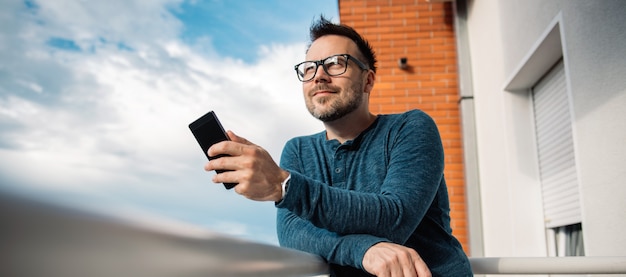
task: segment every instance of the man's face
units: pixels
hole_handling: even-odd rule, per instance
[[[323,122],[330,122],[340,118],[356,110],[364,103],[367,96],[365,92],[365,83],[367,79],[367,70],[362,70],[352,61],[348,61],[346,73],[336,76],[328,76],[321,65],[317,68],[317,72],[314,78],[307,82],[303,82],[303,89],[304,97],[307,108],[312,115]],[[336,54],[349,54],[360,60],[359,52],[355,43],[348,38],[342,36],[332,35],[326,35],[314,41],[308,51],[306,57],[306,61],[320,60]]]

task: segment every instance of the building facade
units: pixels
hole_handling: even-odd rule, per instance
[[[473,96],[473,110],[478,183],[467,192],[478,206],[469,215],[471,225],[480,227],[472,237],[479,237],[480,254],[487,256],[551,256],[558,255],[625,256],[626,238],[619,233],[626,228],[626,205],[623,200],[626,196],[626,188],[623,184],[626,172],[626,117],[626,52],[626,21],[623,16],[626,11],[626,3],[618,0],[584,1],[537,0],[513,1],[457,1],[457,37],[459,41],[459,63],[468,74],[461,76],[460,82],[465,94]]]

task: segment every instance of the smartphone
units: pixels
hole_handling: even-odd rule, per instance
[[[212,157],[208,156],[207,152],[211,145],[222,141],[229,140],[227,135],[217,117],[213,111],[209,111],[208,113],[189,124],[189,128],[197,141],[206,157],[210,160],[219,158],[225,155],[220,155]],[[238,184],[234,183],[224,183],[225,189],[231,189]],[[217,173],[221,173],[225,170],[216,170]]]

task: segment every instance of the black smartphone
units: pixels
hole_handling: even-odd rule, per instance
[[[222,157],[224,155],[213,156],[215,157],[209,157],[207,152],[210,146],[221,141],[229,140],[227,135],[221,124],[213,111],[209,111],[208,113],[189,124],[189,128],[197,141],[206,157],[210,160]],[[238,184],[234,183],[224,183],[225,189],[231,189]],[[221,173],[225,170],[217,170],[216,173]]]

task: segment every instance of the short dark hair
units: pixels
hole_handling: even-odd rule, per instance
[[[310,28],[310,42],[307,48],[307,52],[314,41],[323,36],[328,35],[337,35],[346,37],[354,41],[365,60],[364,62],[368,65],[370,69],[376,72],[376,60],[375,53],[367,40],[365,39],[351,27],[343,24],[335,24],[328,20],[324,16],[320,16],[319,21],[313,22]]]

